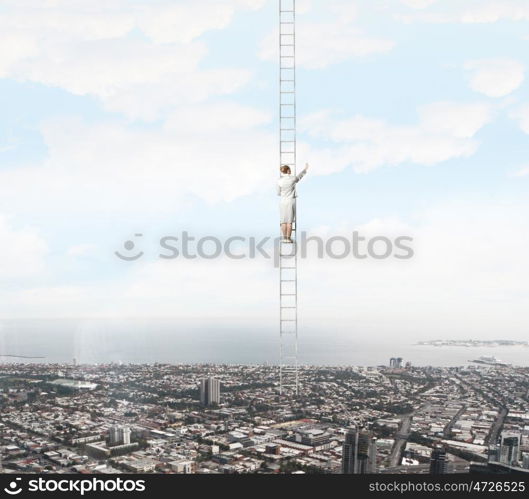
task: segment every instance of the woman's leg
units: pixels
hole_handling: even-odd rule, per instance
[[[286,232],[285,236],[287,239],[291,239],[292,231],[293,224],[292,223],[288,223],[287,225],[286,223]]]
[[[281,225],[281,230],[283,238],[286,238],[287,236],[287,225],[289,224],[283,223]]]

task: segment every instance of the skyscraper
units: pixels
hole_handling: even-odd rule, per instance
[[[401,368],[403,359],[399,357],[395,358],[390,358],[390,362],[389,364],[390,368]]]
[[[127,445],[131,443],[131,431],[129,427],[127,427],[116,425],[112,425],[109,430],[109,435],[110,445],[120,445],[127,444]]]
[[[214,378],[210,377],[211,378],[205,378],[201,380],[200,391],[200,400],[203,406],[209,406],[220,403],[220,381]]]
[[[518,466],[519,462],[520,445],[521,441],[521,435],[517,433],[507,432],[503,432],[500,439],[499,460],[502,464],[513,466]]]
[[[359,474],[376,473],[376,441],[371,432],[353,427],[347,431],[342,451],[342,474]]]
[[[447,467],[447,459],[446,450],[443,445],[438,444],[434,448],[431,453],[430,468],[430,474],[445,474],[448,472]]]
[[[110,427],[109,432],[109,440],[111,445],[116,445],[120,443],[119,440],[119,427],[118,425],[114,425]]]
[[[121,443],[127,445],[131,443],[131,429],[128,427],[122,427],[120,430],[120,437]]]

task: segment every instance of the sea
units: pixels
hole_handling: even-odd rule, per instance
[[[186,364],[277,364],[279,356],[279,338],[277,325],[260,323],[254,326],[240,324],[235,320],[203,321],[196,319],[183,320],[169,319],[16,319],[0,321],[0,362],[67,363],[94,364],[120,363],[147,364],[157,363]],[[493,357],[504,363],[529,367],[529,347],[522,346],[494,347],[485,346],[475,347],[417,345],[418,341],[452,338],[448,333],[443,337],[408,336],[398,335],[393,336],[361,335],[354,331],[308,328],[299,332],[299,364],[319,366],[367,366],[388,365],[390,357],[398,357],[417,366],[465,366],[482,356]],[[507,336],[499,339],[514,339]]]

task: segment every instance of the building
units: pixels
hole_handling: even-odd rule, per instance
[[[430,474],[446,474],[448,471],[447,460],[447,456],[445,447],[441,445],[436,445],[431,453],[430,466]]]
[[[315,447],[323,446],[329,443],[330,439],[330,435],[325,431],[320,429],[314,428],[302,428],[297,431],[295,435],[294,440],[304,445]]]
[[[376,473],[376,441],[371,432],[353,427],[347,431],[342,451],[342,474],[361,474]]]
[[[503,432],[500,437],[499,458],[499,462],[511,466],[518,466],[520,450],[521,439],[521,435],[517,433]]]
[[[403,359],[399,357],[397,358],[391,358],[390,361],[390,365],[389,363],[390,368],[401,368]]]
[[[265,448],[266,449],[265,452],[267,454],[276,455],[280,455],[281,453],[281,446],[277,444],[272,444],[267,444]]]
[[[169,466],[174,473],[181,474],[191,474],[195,472],[195,462],[187,460],[183,460],[181,461],[174,461],[169,463]]]
[[[202,405],[207,406],[216,405],[220,404],[220,381],[214,378],[210,377],[211,378],[205,378],[201,380],[200,389],[200,400]]]
[[[110,445],[129,445],[131,442],[131,431],[129,427],[125,427],[117,425],[112,425],[109,430],[109,439]]]

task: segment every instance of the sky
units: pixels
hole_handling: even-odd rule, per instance
[[[247,328],[278,322],[278,272],[267,259],[162,260],[157,257],[159,238],[187,231],[197,236],[276,236],[278,231],[278,208],[274,184],[278,174],[278,135],[277,0],[2,0],[0,10],[0,321],[21,318],[168,318]],[[413,236],[413,260],[306,259],[299,263],[300,328],[330,334],[436,338],[528,338],[529,164],[529,4],[516,0],[297,0],[298,161],[312,166],[299,188],[299,225],[302,230],[325,237],[359,231],[364,235]],[[131,239],[145,256],[131,263],[114,256]]]

